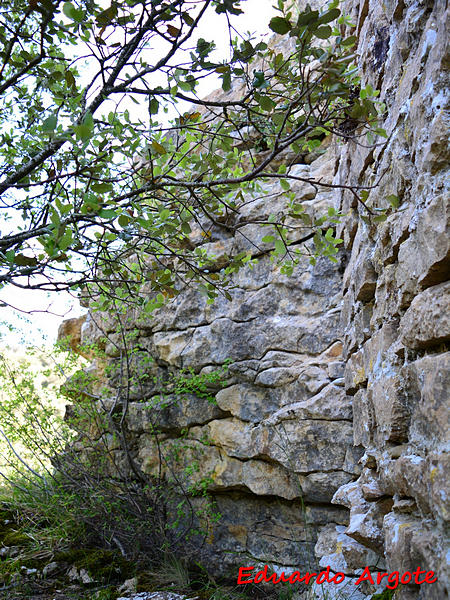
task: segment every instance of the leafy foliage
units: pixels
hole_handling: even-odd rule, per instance
[[[289,273],[301,248],[290,248],[293,231],[303,232],[302,242],[314,238],[313,256],[323,254],[333,257],[337,243],[329,217],[310,218],[294,200],[289,183],[298,180],[289,169],[273,169],[274,160],[288,149],[300,154],[316,150],[323,137],[331,134],[356,139],[367,131],[383,135],[376,122],[382,108],[369,85],[357,95],[359,81],[354,56],[355,37],[344,33],[349,22],[334,0],[322,11],[308,9],[297,16],[280,0],[269,28],[289,41],[290,53],[283,54],[258,40],[231,37],[229,58],[218,59],[214,41],[196,36],[198,25],[213,10],[228,21],[242,12],[240,0],[166,1],[116,0],[108,6],[89,0],[59,1],[36,0],[25,6],[17,0],[4,0],[0,9],[0,41],[4,49],[0,59],[0,139],[0,205],[6,216],[1,224],[0,255],[0,284],[49,290],[84,289],[92,283],[106,296],[141,303],[149,313],[179,292],[179,277],[186,285],[195,284],[210,299],[229,286],[233,273],[253,259],[247,252],[228,257],[228,264],[219,268],[199,239],[207,240],[215,229],[237,234],[251,219],[239,218],[247,194],[265,194],[263,184],[279,180],[287,200],[287,212],[256,223],[272,229],[273,256]],[[200,100],[197,87],[206,77],[219,78],[228,96],[215,100]],[[137,292],[144,283],[155,295],[145,301]],[[314,186],[346,187],[317,180]],[[265,150],[261,161],[255,156],[260,149]],[[168,112],[179,115],[169,120]]]
[[[4,395],[0,408],[0,475],[5,483],[0,500],[21,514],[21,526],[16,530],[6,532],[5,540],[12,544],[20,538],[25,551],[5,567],[7,573],[17,565],[32,561],[37,557],[47,559],[57,553],[59,557],[71,547],[96,548],[119,551],[125,560],[134,560],[151,566],[158,564],[166,554],[188,553],[191,543],[201,541],[208,533],[210,525],[221,518],[208,494],[209,477],[191,477],[198,467],[193,463],[174,469],[184,451],[184,439],[175,440],[166,453],[159,445],[158,411],[164,408],[164,398],[169,396],[179,401],[187,394],[213,401],[212,388],[220,389],[227,374],[227,366],[204,375],[186,372],[152,380],[154,403],[149,403],[152,436],[161,465],[155,472],[144,471],[128,445],[127,437],[129,396],[123,394],[113,399],[105,396],[105,388],[96,386],[96,375],[78,368],[82,366],[73,356],[59,352],[53,357],[57,372],[72,376],[62,389],[50,385],[43,393],[36,385],[35,376],[29,373],[27,362],[13,366],[4,356],[0,364],[0,385]],[[127,381],[121,388],[130,390],[132,385],[144,393],[147,389],[146,362],[143,370],[142,355],[133,360],[128,359],[122,382]],[[63,417],[55,408],[55,400],[62,392],[71,394],[75,401]],[[97,348],[96,360],[105,360]],[[80,559],[91,554],[83,550]],[[195,495],[197,502],[194,508],[191,500]],[[83,354],[94,351],[85,347]],[[47,369],[46,376],[51,377],[51,369]]]

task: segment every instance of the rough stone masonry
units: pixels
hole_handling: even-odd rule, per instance
[[[346,243],[337,266],[324,259],[313,268],[305,258],[291,277],[283,276],[266,256],[253,269],[239,272],[231,302],[219,299],[211,306],[195,291],[186,292],[149,321],[136,314],[132,323],[140,331],[134,346],[153,357],[156,372],[193,367],[198,372],[212,370],[232,358],[230,384],[216,394],[217,406],[191,395],[161,411],[162,450],[169,450],[184,429],[184,465],[195,463],[201,467],[190,475],[192,484],[205,477],[222,516],[201,552],[201,559],[213,574],[237,573],[237,564],[305,569],[319,563],[352,577],[367,565],[374,571],[433,569],[439,582],[426,586],[403,585],[397,590],[395,598],[440,600],[448,596],[446,537],[448,530],[448,403],[450,384],[450,325],[448,65],[447,2],[440,0],[347,0],[343,5],[355,25],[362,85],[371,84],[387,106],[387,144],[368,148],[351,142],[330,144],[325,154],[305,158],[293,167],[294,173],[344,184],[371,185],[381,177],[380,184],[369,193],[368,204],[385,208],[387,195],[397,195],[400,204],[383,223],[369,225],[360,217],[365,213],[351,194],[319,191],[300,183],[295,189],[300,201],[315,210],[331,205],[347,214],[337,233]],[[159,467],[147,413],[137,391],[129,406],[129,433],[139,465],[149,474]],[[265,233],[250,224],[235,238],[218,230],[206,244],[218,256],[247,249]],[[106,316],[89,315],[81,330],[81,342],[101,340],[105,333],[112,337],[105,350],[114,362],[120,343],[114,336],[114,322]],[[264,218],[284,205],[281,190],[273,185],[270,212],[265,201],[249,203],[247,211]],[[350,598],[365,598],[363,589],[352,589]]]

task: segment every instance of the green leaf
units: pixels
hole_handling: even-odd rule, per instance
[[[183,12],[181,16],[182,16],[183,21],[189,26],[192,26],[194,23],[194,19],[190,16],[188,12]]]
[[[188,222],[182,222],[181,225],[181,229],[183,233],[187,235],[191,233],[191,228]]]
[[[320,39],[327,39],[331,36],[332,32],[332,30],[330,26],[326,25],[327,26],[320,27],[316,30],[314,31],[314,35]]]
[[[285,191],[289,191],[290,189],[290,183],[285,179],[280,179],[280,184],[283,190]]]
[[[269,86],[269,82],[265,79],[265,75],[263,71],[255,71],[254,74],[254,78],[252,82],[253,87],[261,89],[265,89]]]
[[[380,136],[386,138],[388,138],[388,135],[385,129],[377,127],[375,127],[374,130],[375,133]]]
[[[159,101],[154,98],[153,97],[150,101],[149,106],[149,111],[151,115],[154,115],[158,113],[159,109]]]
[[[70,70],[67,70],[65,73],[65,80],[68,86],[74,88],[76,88],[76,82],[75,78],[73,74]]]
[[[113,219],[117,217],[117,213],[112,209],[101,209],[98,214],[99,217],[107,219]]]
[[[297,22],[297,26],[306,26],[316,21],[318,21],[319,17],[319,12],[317,11],[306,11],[308,12],[301,13],[298,18]]]
[[[74,127],[74,129],[77,139],[84,141],[86,141],[90,138],[92,130],[91,128],[86,125],[82,124]]]
[[[151,143],[151,148],[157,153],[161,155],[165,155],[167,152],[166,148],[161,144],[155,140],[154,139]]]
[[[91,112],[87,112],[84,117],[83,120],[82,124],[92,129],[94,125],[93,116]]]
[[[19,266],[34,266],[38,264],[38,262],[36,258],[27,256],[22,254],[16,254],[13,259],[15,264]]]
[[[106,9],[97,15],[96,19],[97,25],[101,27],[106,26],[112,22],[118,11],[117,7],[114,2],[110,7]]]
[[[269,235],[265,236],[260,240],[264,243],[272,243],[278,238],[276,238],[272,235]]]
[[[276,104],[270,97],[263,95],[261,95],[258,100],[258,102],[260,106],[263,110],[268,112],[272,110],[276,105]]]
[[[222,87],[223,91],[229,91],[231,88],[231,76],[230,72],[229,72],[222,74]]]
[[[355,45],[355,44],[357,40],[356,36],[349,36],[349,37],[343,40],[342,39],[341,45],[346,47]]]
[[[45,132],[52,132],[56,129],[57,125],[57,114],[53,114],[51,115],[45,119],[42,125],[42,130]]]
[[[80,23],[84,20],[85,14],[82,9],[77,9],[71,2],[66,2],[63,6],[63,13],[70,19],[78,23]]]
[[[283,35],[287,33],[292,29],[292,25],[289,20],[283,17],[277,17],[272,18],[269,24],[269,28],[276,33]]]
[[[121,214],[118,219],[118,222],[121,227],[125,227],[129,225],[131,219],[127,215]]]
[[[284,242],[280,239],[276,239],[275,244],[275,252],[277,255],[281,255],[285,254],[286,250],[286,248]]]
[[[72,15],[74,14],[74,11],[76,11],[76,7],[71,3],[70,2],[66,2],[63,6],[63,12],[68,18],[73,19]]]
[[[333,8],[320,16],[319,21],[320,24],[325,24],[331,22],[335,20],[340,16],[341,12],[338,8]]]
[[[96,182],[92,184],[91,189],[93,191],[98,193],[102,193],[110,191],[113,189],[113,185],[111,183],[103,182]]]
[[[390,194],[386,199],[393,208],[397,209],[399,206],[400,202],[398,196],[397,196],[394,194]]]
[[[59,249],[64,251],[65,250],[72,244],[73,238],[72,230],[69,228],[67,228],[64,234],[58,241],[58,245]]]
[[[330,228],[328,228],[325,235],[325,239],[329,242],[331,242],[333,239],[333,230]]]
[[[369,196],[369,191],[367,190],[361,190],[360,195],[360,199],[364,202],[366,202]]]

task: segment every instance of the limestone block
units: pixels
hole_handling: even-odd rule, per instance
[[[179,332],[166,332],[156,333],[153,337],[153,343],[159,359],[171,365],[182,367],[182,362],[181,353],[192,340],[193,333],[192,329],[187,331]]]
[[[435,518],[444,522],[448,522],[450,518],[450,457],[447,451],[431,453],[427,458],[430,478],[430,508]]]
[[[383,527],[386,538],[386,558],[390,570],[397,570],[400,572],[408,571],[412,572],[415,568],[419,566],[423,569],[423,565],[416,564],[411,555],[411,540],[414,528],[419,525],[418,520],[410,516],[402,515],[391,512],[384,517]]]
[[[69,348],[75,353],[80,354],[86,358],[91,358],[91,353],[82,350],[81,346],[82,336],[82,329],[85,324],[88,317],[87,315],[83,315],[82,317],[67,319],[62,322],[58,328],[57,341],[67,343]]]
[[[347,448],[351,442],[352,434],[351,425],[345,421],[302,420],[298,422],[294,421],[286,421],[274,426],[267,426],[263,424],[252,426],[235,419],[223,419],[210,422],[207,426],[210,439],[230,456],[243,459],[268,457],[296,473],[306,473],[314,471],[323,471],[342,470],[344,463]]]
[[[435,448],[448,441],[449,423],[449,417],[448,404],[450,384],[450,351],[441,354],[425,356],[411,364],[408,373],[410,377],[410,392],[413,400],[412,404],[410,439],[418,448],[427,449]]]
[[[259,378],[253,375],[252,383],[241,383],[230,386],[218,392],[216,398],[221,409],[244,421],[258,423],[265,419],[269,418],[271,414],[288,404],[292,404],[296,398],[298,402],[302,402],[314,395],[328,384],[329,380],[324,370],[314,366],[291,367],[288,371],[297,373],[297,379],[291,383],[278,387],[257,387],[253,382]],[[267,383],[272,374],[276,375],[283,373],[283,369],[275,367],[262,371],[261,375],[267,374]]]
[[[400,322],[400,332],[401,340],[406,346],[416,349],[421,349],[436,346],[446,341],[450,340],[450,282],[446,282],[429,288],[416,296]]]
[[[332,471],[324,473],[319,472],[309,474],[304,476],[299,474],[294,475],[298,480],[304,500],[315,503],[319,502],[329,504],[333,496],[337,489],[351,481],[353,477],[352,472],[338,471]]]
[[[381,327],[385,321],[388,314],[391,317],[399,315],[399,295],[398,290],[395,284],[397,265],[386,265],[383,270],[379,278],[375,294],[375,301],[370,326],[375,329]]]
[[[357,301],[368,302],[373,299],[375,292],[377,281],[377,275],[374,268],[373,263],[370,257],[370,251],[367,247],[353,268],[352,277],[354,283],[355,297]]]
[[[258,317],[247,322],[235,322],[227,318],[221,318],[214,321],[210,325],[180,332],[155,333],[154,344],[161,359],[173,365],[198,368],[199,365],[212,364],[222,364],[229,358],[235,361],[245,360],[262,356],[269,350],[290,348],[300,353],[320,354],[338,338],[338,315],[324,316],[312,321],[309,317],[285,317],[276,315],[270,316]]]
[[[255,379],[255,384],[264,387],[277,387],[285,385],[295,380],[299,376],[300,369],[277,367],[266,369],[260,372]]]
[[[425,208],[418,212],[416,219],[417,226],[408,239],[400,245],[398,259],[399,266],[396,273],[397,285],[409,293],[414,294],[422,288],[438,284],[450,278],[450,237],[449,233],[450,221],[450,205],[447,195],[441,194],[434,197]]]
[[[433,119],[429,128],[429,135],[425,146],[422,151],[422,167],[424,171],[430,171],[433,175],[441,169],[448,166],[450,158],[450,148],[448,142],[448,137],[450,129],[450,125],[448,115],[443,109],[439,110]],[[444,94],[442,97],[443,105],[446,101]],[[435,106],[439,105],[436,101]]]
[[[375,380],[388,375],[392,366],[398,359],[395,351],[396,349],[394,345],[397,339],[398,333],[398,324],[397,320],[393,319],[388,321],[365,342],[361,350],[352,354],[347,362],[345,370],[345,385],[348,393],[354,393],[370,379]]]
[[[429,587],[434,591],[430,598],[438,598],[443,597],[446,580],[445,538],[431,524],[412,516],[390,513],[385,516],[384,523],[384,530],[386,538],[386,557],[389,570],[408,571],[413,571],[418,567],[423,571],[433,570],[438,578],[437,584]]]
[[[195,425],[200,425],[226,415],[218,406],[203,398],[198,397],[192,394],[184,394],[180,396],[169,395],[156,399],[151,399],[145,402],[132,402],[128,404],[127,426],[130,431],[135,433],[146,432],[150,433],[155,429],[163,432],[167,431],[178,430]]]
[[[341,326],[344,331],[351,326],[351,320],[354,314],[355,306],[355,299],[354,295],[353,290],[348,290],[346,294],[343,297],[341,311],[340,320]]]
[[[350,325],[346,328],[344,337],[345,353],[347,355],[352,352],[361,347],[363,343],[367,340],[370,335],[371,329],[371,319],[373,311],[373,302],[365,304],[357,300],[353,308],[353,316]]]
[[[344,376],[345,382],[345,388],[348,394],[354,394],[360,386],[366,384],[368,377],[368,372],[367,372],[364,358],[364,354],[362,350],[353,353],[348,360],[346,364]]]
[[[393,374],[393,368],[386,364],[384,374],[370,383],[371,398],[376,426],[374,433],[378,444],[382,446],[384,441],[391,441],[399,443],[407,441],[410,422],[410,408],[407,393],[402,384],[402,380],[397,373]],[[386,372],[391,367],[391,372]]]
[[[170,479],[175,475],[178,482],[183,485],[185,490],[191,490],[201,485],[205,485],[210,492],[221,492],[241,489],[259,496],[276,496],[289,500],[302,497],[302,489],[297,477],[279,465],[258,460],[249,460],[243,461],[228,456],[218,447],[196,440],[163,440],[160,444],[160,452],[163,460],[160,465],[159,460],[146,460],[144,447],[139,455],[144,471],[149,474],[156,475],[162,470],[162,475]],[[310,482],[310,489],[314,488],[314,482]]]
[[[415,210],[415,206],[412,202],[405,205],[401,204],[401,209],[393,212],[387,219],[377,236],[373,259],[376,270],[383,276],[386,272],[390,272],[389,267],[394,266],[392,263],[396,261],[400,244],[406,240],[410,234],[411,221]],[[403,145],[398,136],[394,134],[394,139],[389,144],[389,148],[386,152],[386,156],[385,161],[391,161],[392,168],[391,175],[386,183],[390,189],[380,189],[380,195],[386,196],[393,193],[400,199],[403,194],[402,183],[405,180],[400,171],[399,164],[399,156],[401,162],[404,152]],[[384,277],[388,281],[394,281],[394,277]],[[400,188],[392,190],[392,187],[398,185]]]
[[[137,321],[137,326],[140,327],[146,324],[151,325],[151,332],[157,332],[171,330],[181,330],[196,326],[207,324],[209,320],[206,312],[206,299],[194,288],[186,291],[172,299],[169,304],[154,312],[151,319],[147,317],[146,321],[139,317]],[[219,316],[226,311],[225,306],[219,301],[214,307],[214,315]],[[237,292],[234,293],[239,296]]]
[[[343,345],[341,341],[336,341],[319,356],[318,359],[320,361],[324,360],[325,361],[341,358],[343,354]]]
[[[365,304],[358,302],[358,306],[354,316],[353,325],[353,329],[355,340],[355,345],[359,347],[369,336],[371,332],[370,327],[373,310],[373,303]]]
[[[364,499],[370,501],[377,500],[385,495],[384,491],[382,490],[373,470],[366,467],[362,472],[362,473],[358,481],[359,481]]]
[[[364,449],[360,446],[353,446],[351,445],[347,447],[344,460],[343,469],[346,473],[351,473],[358,476],[361,472],[361,460],[364,453]]]
[[[224,411],[226,411],[244,421],[258,422],[264,418],[279,406],[279,395],[275,394],[270,390],[263,389],[247,384],[236,384],[218,392],[216,399],[219,407]]]
[[[213,530],[214,544],[211,549],[219,552],[211,566],[216,565],[217,561],[224,561],[232,552],[233,563],[236,559],[236,551],[245,552],[253,557],[261,557],[262,561],[276,565],[294,565],[298,567],[314,564],[315,527],[331,522],[344,525],[346,521],[346,511],[335,507],[307,507],[305,512],[299,499],[288,502],[275,498],[257,498],[232,491],[229,495],[219,494],[216,500],[218,511],[223,515]],[[248,565],[248,557],[244,564]]]
[[[379,570],[383,569],[384,563],[379,554],[359,543],[345,533],[347,527],[338,525],[330,524],[322,529],[319,535],[315,548],[316,555],[321,558],[320,562],[321,566],[328,566],[337,559],[334,555],[340,555],[342,561],[339,562],[340,570],[346,574],[352,574],[362,565],[368,566],[375,570]]]
[[[358,390],[353,398],[353,441],[355,445],[361,445],[367,448],[371,446],[373,438],[375,426],[375,421],[373,405],[370,390],[362,389]]]
[[[331,380],[339,379],[343,378],[344,374],[345,363],[342,361],[333,361],[328,364],[328,375]]]
[[[363,545],[368,547],[379,553],[383,552],[384,535],[382,528],[384,516],[391,510],[393,502],[390,498],[383,498],[377,501],[372,502],[368,502],[364,499],[359,482],[353,482],[344,486],[337,491],[332,500],[333,504],[342,504],[350,509],[350,522],[345,533]]]
[[[402,454],[396,459],[392,459],[385,455],[379,458],[378,463],[378,481],[381,488],[387,494],[392,495],[397,494],[404,497],[414,498],[417,504],[424,513],[430,513],[430,492],[431,470],[426,459],[423,457],[408,451],[407,447],[405,447]]]
[[[351,398],[346,395],[343,389],[332,384],[326,387],[316,395],[306,400],[290,404],[273,413],[265,422],[266,425],[276,425],[284,421],[291,420],[320,419],[332,421],[346,420],[350,421],[352,418],[352,405]]]

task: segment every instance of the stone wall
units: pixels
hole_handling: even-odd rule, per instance
[[[211,306],[194,290],[182,294],[151,320],[132,314],[127,326],[138,328],[133,347],[154,360],[148,372],[161,377],[186,367],[205,373],[232,359],[228,385],[216,393],[216,405],[194,395],[171,399],[158,413],[162,449],[168,456],[175,441],[183,439],[183,459],[179,466],[188,485],[206,480],[222,517],[198,555],[213,574],[236,573],[236,564],[263,564],[304,570],[316,561],[352,576],[368,564],[373,571],[431,569],[438,573],[438,583],[430,586],[403,586],[395,598],[447,598],[444,545],[448,515],[445,444],[447,440],[449,365],[449,204],[445,189],[448,162],[446,97],[448,57],[445,32],[447,3],[416,0],[347,0],[346,9],[355,22],[363,86],[370,83],[386,104],[388,141],[375,147],[333,142],[325,152],[293,167],[294,173],[344,183],[374,186],[366,202],[370,209],[387,206],[386,196],[397,195],[400,204],[383,223],[368,222],[366,209],[349,194],[324,193],[301,183],[296,188],[298,199],[315,211],[330,204],[347,214],[337,233],[346,241],[338,265],[322,259],[313,268],[306,257],[289,278],[281,274],[260,241],[265,232],[246,225],[234,237],[216,228],[206,244],[217,256],[258,247],[259,262],[254,268],[239,272],[231,301],[219,299]],[[134,455],[144,471],[152,474],[159,466],[151,435],[152,423],[145,405],[157,391],[150,386],[144,390],[132,389],[129,407],[129,436]],[[81,341],[97,341],[106,333],[111,338],[105,349],[112,361],[117,360],[122,342],[114,333],[113,319],[91,315],[82,327]],[[248,214],[264,217],[283,208],[282,190],[268,187],[271,197],[247,204]],[[361,598],[364,590],[352,588],[350,598]],[[189,464],[200,468],[185,471]]]
[[[198,291],[185,291],[151,319],[128,314],[127,328],[139,331],[131,346],[141,362],[150,356],[154,362],[141,369],[160,379],[189,368],[200,374],[216,370],[231,359],[226,387],[215,389],[216,404],[191,394],[165,398],[163,407],[158,403],[149,411],[149,404],[158,392],[157,386],[132,387],[128,413],[129,438],[136,461],[146,474],[155,474],[160,466],[152,434],[154,423],[162,432],[160,449],[167,462],[162,468],[174,470],[188,488],[208,478],[208,487],[222,516],[202,551],[202,561],[213,573],[230,573],[236,577],[236,564],[272,564],[276,567],[309,566],[315,562],[314,549],[318,531],[330,523],[347,524],[348,509],[330,504],[336,489],[356,479],[361,452],[353,448],[351,397],[345,397],[340,318],[342,266],[323,258],[313,267],[305,255],[292,276],[281,275],[279,267],[263,252],[253,269],[242,269],[236,276],[231,302],[220,296],[211,306]],[[255,255],[268,246],[260,241],[267,231],[253,224],[238,229],[235,236],[215,228],[206,246],[220,261],[222,256],[256,246]],[[122,347],[114,319],[91,314],[81,330],[82,342],[97,340],[107,334],[106,354],[116,361]],[[276,185],[265,190],[269,195],[247,205],[246,212],[264,218],[284,205],[283,191]],[[308,164],[295,165],[292,170],[303,176],[332,176],[329,152]],[[313,186],[298,185],[297,198],[324,207],[334,198],[322,192],[317,198]],[[171,460],[175,447],[182,448],[183,459]]]
[[[448,510],[448,409],[450,378],[448,343],[450,339],[450,274],[448,136],[448,3],[392,0],[382,3],[371,0],[347,4],[357,26],[362,85],[371,83],[387,106],[388,114],[385,124],[389,139],[386,145],[373,149],[347,144],[342,148],[336,180],[369,185],[381,181],[370,193],[367,204],[372,208],[385,206],[385,198],[394,193],[400,200],[399,208],[377,227],[360,220],[365,210],[344,193],[339,204],[348,215],[340,230],[350,257],[342,282],[343,299],[341,319],[343,330],[346,393],[353,398],[353,444],[364,449],[363,470],[357,481],[344,485],[333,497],[333,503],[350,508],[350,524],[344,533],[385,559],[388,570],[433,569],[438,575],[438,583],[420,589],[420,598],[447,598],[446,541]],[[336,528],[334,545],[328,537],[317,545],[324,564],[343,562],[336,549],[341,547],[343,528]],[[365,560],[356,555],[345,557],[350,569],[362,566]],[[419,590],[405,587],[398,595],[402,598],[415,598]]]

